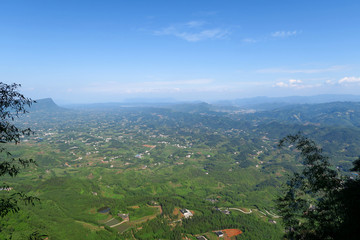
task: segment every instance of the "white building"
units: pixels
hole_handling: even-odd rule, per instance
[[[189,218],[193,216],[193,214],[187,209],[180,209],[180,211],[184,216],[185,218]]]

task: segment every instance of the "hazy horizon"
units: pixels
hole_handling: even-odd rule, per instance
[[[62,104],[76,103],[121,102],[127,99],[173,99],[177,101],[215,101],[263,96],[274,97],[297,96],[310,96],[322,94],[357,94],[360,90],[360,51],[358,45],[360,34],[358,30],[360,3],[356,1],[275,1],[184,1],[176,2],[160,1],[152,2],[134,1],[130,2],[108,1],[1,1],[0,6],[0,51],[0,82],[22,84],[21,92],[34,99],[50,97]]]
[[[67,106],[102,104],[150,104],[148,105],[155,104],[185,104],[189,103],[191,104],[200,103],[234,105],[241,104],[246,105],[269,103],[286,103],[291,104],[306,103],[319,103],[342,102],[356,102],[360,101],[360,94],[320,94],[316,95],[310,95],[306,96],[294,95],[274,97],[263,96],[245,97],[212,100],[190,99],[162,98],[131,98],[125,99],[118,101],[87,101],[87,102],[62,100],[50,97],[38,98],[31,99],[36,101],[50,99],[57,105],[66,107]]]

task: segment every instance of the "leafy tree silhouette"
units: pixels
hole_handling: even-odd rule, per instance
[[[0,82],[0,177],[7,175],[15,178],[22,168],[28,167],[32,164],[36,164],[35,160],[29,159],[16,158],[4,147],[8,143],[13,143],[18,144],[20,141],[20,137],[24,135],[29,135],[33,133],[31,128],[21,129],[14,125],[14,120],[29,111],[26,109],[36,102],[29,98],[27,98],[16,90],[22,85],[16,83],[12,84],[8,84]],[[11,189],[9,185],[4,182],[1,184],[0,207],[0,219],[9,214],[18,212],[20,209],[18,203],[21,202],[34,205],[34,201],[39,201],[38,197],[29,196],[22,192],[5,191]],[[33,232],[29,237],[29,239],[42,239],[47,236],[42,235],[37,232]]]
[[[286,228],[285,238],[290,239],[358,239],[360,232],[358,225],[360,221],[359,209],[360,205],[360,178],[355,179],[340,175],[328,161],[328,157],[323,154],[321,149],[311,140],[300,134],[286,136],[280,141],[279,146],[282,147],[286,143],[293,144],[300,154],[303,159],[303,169],[300,173],[296,173],[289,179],[285,193],[278,200],[278,209],[283,217],[283,221]],[[359,171],[360,167],[360,158],[354,162],[354,171]]]

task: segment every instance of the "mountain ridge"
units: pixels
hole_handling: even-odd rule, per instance
[[[36,112],[53,112],[64,111],[68,110],[68,109],[58,106],[53,100],[52,98],[45,98],[41,99],[37,99],[27,110],[31,113]]]

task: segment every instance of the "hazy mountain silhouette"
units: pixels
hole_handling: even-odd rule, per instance
[[[36,103],[33,103],[31,107],[27,110],[31,113],[34,112],[60,112],[67,111],[67,109],[65,108],[60,107],[51,99],[53,98],[46,98],[42,99],[36,100],[35,99]]]

